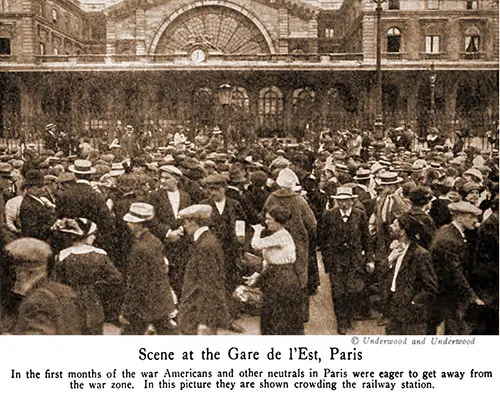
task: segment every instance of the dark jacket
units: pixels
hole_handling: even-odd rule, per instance
[[[40,335],[77,335],[81,334],[82,324],[82,313],[79,307],[76,294],[70,287],[47,279],[42,279],[31,288],[23,299],[19,307],[19,311],[18,318],[13,333],[21,335],[31,334]]]
[[[198,240],[192,243],[187,254],[188,260],[182,290],[182,298],[179,310],[179,328],[185,334],[196,334],[197,324],[203,324],[213,328],[226,328],[231,322],[225,290],[224,279],[224,256],[221,247],[214,234],[210,231],[205,231],[200,236]]]
[[[422,209],[412,208],[409,212],[420,224],[418,233],[419,237],[418,242],[424,249],[429,250],[432,240],[437,229],[434,221],[431,216],[424,212]]]
[[[438,229],[443,226],[447,224],[451,223],[452,219],[451,214],[447,206],[451,203],[451,200],[442,198],[437,198],[432,201],[430,211],[429,209],[429,214],[434,221]]]
[[[23,237],[32,237],[44,241],[48,241],[51,235],[51,231],[50,229],[56,220],[54,210],[41,203],[30,195],[26,195],[21,204],[20,213],[21,233]]]
[[[360,292],[363,287],[363,282],[366,263],[373,261],[372,246],[368,228],[368,222],[366,213],[358,208],[353,207],[347,222],[344,222],[339,208],[337,207],[325,211],[320,221],[318,236],[318,244],[321,248],[323,260],[326,272],[334,274],[337,279],[344,281],[339,284],[344,286],[346,292]]]
[[[150,322],[167,318],[175,309],[170,283],[167,273],[163,255],[163,247],[160,241],[147,229],[146,229],[133,238],[132,246],[127,259],[126,278],[125,282],[126,286],[123,308],[124,317],[137,318],[143,321]]]
[[[396,281],[396,291],[391,293],[391,298],[388,310],[389,316],[393,319],[408,324],[425,323],[427,319],[427,310],[432,303],[437,292],[437,277],[431,257],[430,253],[418,244],[412,241],[403,259]],[[392,282],[393,271],[390,278]]]

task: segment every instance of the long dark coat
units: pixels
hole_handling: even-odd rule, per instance
[[[205,231],[200,236],[198,240],[192,243],[187,254],[187,265],[182,290],[182,298],[179,310],[179,326],[182,333],[187,334],[196,334],[197,324],[203,324],[215,329],[227,327],[231,321],[225,289],[224,274],[224,254],[216,237],[211,231]]]
[[[211,225],[211,229],[219,242],[223,251],[224,257],[224,275],[227,294],[230,296],[236,287],[242,283],[242,275],[240,267],[240,260],[242,253],[242,244],[238,241],[235,230],[236,220],[242,220],[246,222],[246,216],[239,202],[226,196],[226,203],[222,214],[220,214],[213,200],[209,199],[201,203],[212,206]]]
[[[98,230],[96,244],[107,251],[111,251],[113,247],[113,239],[115,224],[115,219],[113,214],[109,209],[103,196],[97,192],[87,183],[76,183],[63,191],[56,199],[56,212],[57,218],[77,218],[79,217],[86,218],[96,223]]]
[[[122,276],[119,271],[115,268],[105,251],[89,246],[87,246],[82,250],[71,247],[60,252],[53,270],[55,280],[64,284],[72,287],[78,297],[79,303],[84,315],[83,324],[86,331],[92,333],[102,333],[102,328],[104,321],[104,314],[100,299],[95,289],[96,284],[100,283],[109,284],[120,283],[122,280]]]
[[[431,216],[420,209],[412,208],[408,213],[413,216],[418,221],[420,225],[418,234],[419,236],[418,242],[424,249],[429,250],[430,246],[435,233],[437,230],[436,225],[434,221]]]
[[[469,267],[472,260],[472,252],[467,241],[462,236],[457,228],[453,224],[449,224],[442,227],[437,231],[430,248],[430,252],[434,263],[438,279],[438,293],[436,301],[435,309],[440,312],[443,317],[458,321],[457,325],[451,325],[457,329],[449,329],[449,332],[461,334],[464,330],[463,323],[464,316],[470,302],[474,298],[475,294],[466,276],[465,270]]]
[[[186,262],[186,258],[185,253],[188,246],[187,236],[176,242],[170,242],[166,239],[166,235],[169,230],[175,230],[181,226],[181,221],[175,217],[168,196],[167,191],[163,189],[159,189],[150,193],[148,201],[155,209],[155,217],[151,222],[149,227],[151,231],[164,245],[164,253],[171,264],[170,266],[169,277],[175,292],[179,297],[181,294],[182,282],[184,274]],[[193,204],[190,197],[184,190],[179,190],[180,197],[179,206],[179,211]]]
[[[325,211],[320,222],[318,244],[321,250],[326,273],[333,273],[337,282],[335,286],[338,293],[340,289],[347,293],[360,293],[364,285],[364,281],[365,267],[366,263],[373,260],[372,247],[371,240],[368,229],[368,220],[365,212],[358,208],[354,207],[346,223],[342,220],[340,208],[336,207]]]
[[[163,254],[163,247],[161,243],[148,229],[145,229],[133,238],[132,246],[127,259],[126,277],[125,284],[125,294],[123,306],[123,314],[127,317],[138,319],[145,322],[151,322],[166,318],[174,311],[175,307],[171,292],[171,288],[165,265]]]
[[[418,244],[412,241],[403,259],[396,281],[396,290],[392,293],[388,311],[389,318],[405,324],[425,323],[427,319],[427,313],[429,306],[433,303],[437,290],[437,277],[431,257],[430,253]]]
[[[26,195],[22,202],[20,209],[20,216],[21,232],[23,237],[32,237],[44,241],[48,241],[51,235],[51,227],[54,223],[56,219],[53,209],[50,208],[44,205],[29,195]]]
[[[14,327],[13,334],[24,335],[30,334],[41,335],[77,335],[81,334],[82,326],[82,314],[77,301],[77,296],[73,290],[68,286],[46,279],[42,279],[31,288],[23,299],[19,307],[19,312],[17,321]]]

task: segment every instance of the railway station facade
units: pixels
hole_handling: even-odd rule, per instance
[[[63,129],[75,134],[88,129],[114,129],[117,125],[132,124],[137,128],[166,129],[179,124],[194,129],[219,125],[247,134],[307,137],[308,131],[321,129],[372,128],[375,119],[377,23],[374,0],[309,1],[305,0],[41,0],[0,0],[0,132],[3,137],[36,137],[47,123],[55,122]],[[395,126],[404,121],[418,133],[425,130],[432,105],[439,129],[446,132],[465,127],[479,135],[495,127],[498,116],[498,2],[489,0],[389,0],[382,3],[380,46],[383,78],[382,95],[383,122],[386,127]]]

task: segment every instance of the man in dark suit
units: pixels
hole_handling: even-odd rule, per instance
[[[166,263],[162,251],[162,244],[147,228],[146,223],[154,219],[154,207],[146,203],[132,203],[128,212],[123,219],[128,225],[133,235],[132,244],[127,259],[124,302],[123,303],[123,313],[129,324],[125,327],[124,334],[135,335],[144,335],[151,323],[158,334],[173,334],[177,333],[175,324],[172,319],[175,313],[175,303],[168,277]]]
[[[412,204],[409,214],[413,216],[418,222],[420,226],[417,235],[419,245],[428,250],[435,233],[437,229],[434,221],[430,215],[426,211],[432,198],[432,194],[428,188],[422,186],[418,186],[409,192],[409,198]]]
[[[408,212],[398,217],[390,226],[392,235],[395,239],[396,244],[392,244],[392,250],[389,256],[389,265],[392,271],[392,279],[390,288],[387,313],[389,321],[386,327],[386,333],[390,335],[426,335],[427,327],[428,310],[434,300],[437,289],[437,278],[430,253],[417,243],[421,227],[420,221]]]
[[[352,327],[356,316],[361,314],[360,312],[363,307],[367,307],[367,303],[364,285],[365,266],[373,270],[373,260],[371,240],[369,233],[366,212],[352,205],[356,196],[352,194],[352,188],[340,186],[337,190],[337,194],[332,198],[336,199],[337,206],[326,211],[323,215],[320,222],[318,242],[322,253],[325,270],[329,275],[331,283],[333,305],[337,321],[337,330],[339,334],[344,334]]]
[[[150,193],[148,201],[155,209],[155,217],[150,225],[150,230],[158,239],[164,243],[164,253],[170,262],[170,271],[169,276],[174,290],[178,297],[180,297],[185,266],[185,251],[187,247],[187,240],[184,236],[182,225],[178,217],[179,211],[191,205],[191,198],[186,192],[178,188],[178,181],[182,176],[182,172],[174,166],[170,165],[165,165],[160,168],[160,185],[158,189]]]
[[[26,179],[25,183],[26,193],[20,208],[20,223],[22,236],[27,237],[32,237],[44,241],[48,241],[51,235],[51,227],[55,221],[55,209],[51,203],[46,199],[42,198],[44,190],[44,178],[42,173],[38,170],[29,170],[26,174]]]
[[[91,175],[96,171],[89,160],[75,160],[74,164],[69,167],[69,171],[75,174],[76,179],[76,183],[72,183],[67,186],[56,199],[56,214],[58,219],[67,218],[85,218],[94,222],[98,227],[98,233],[96,241],[96,245],[105,249],[113,258],[113,237],[115,226],[115,219],[112,213],[109,209],[106,204],[105,198],[91,187],[90,182]]]
[[[213,209],[208,205],[194,205],[180,211],[179,216],[184,222],[185,231],[193,240],[188,252],[188,258],[186,271],[182,289],[182,299],[179,310],[179,328],[185,334],[216,334],[218,328],[230,328],[231,318],[224,283],[224,254],[217,239],[208,227]]]
[[[474,302],[478,305],[484,305],[484,303],[477,295],[466,276],[468,267],[472,260],[472,251],[474,247],[470,247],[465,236],[466,231],[476,229],[478,222],[478,216],[482,214],[479,209],[467,202],[462,201],[448,205],[453,218],[451,223],[440,228],[437,232],[431,245],[430,252],[435,266],[438,279],[438,290],[437,303],[429,325],[428,332],[432,334],[436,332],[436,327],[443,319],[445,323],[445,333],[453,335],[462,335],[470,333],[465,319],[465,315],[470,303]]]

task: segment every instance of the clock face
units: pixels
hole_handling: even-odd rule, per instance
[[[191,61],[198,63],[204,62],[206,59],[206,54],[204,50],[199,48],[196,48],[198,49],[194,49],[190,54],[190,57]]]

